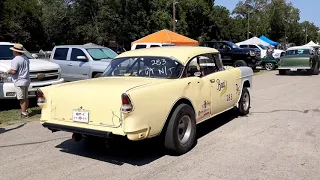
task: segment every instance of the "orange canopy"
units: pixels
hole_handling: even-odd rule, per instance
[[[198,46],[199,44],[199,42],[197,41],[184,36],[173,32],[166,29],[159,31],[149,35],[134,42],[131,44],[136,43],[171,43],[176,45],[189,46]]]

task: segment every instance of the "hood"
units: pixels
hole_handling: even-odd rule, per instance
[[[61,67],[58,64],[51,62],[47,60],[41,59],[30,59],[30,71],[38,71],[47,70],[58,69]],[[1,67],[7,70],[11,68],[11,61],[13,60],[0,60],[0,67]]]
[[[234,50],[235,52],[248,53],[251,51],[258,52],[256,51],[260,51],[254,48],[235,48]]]

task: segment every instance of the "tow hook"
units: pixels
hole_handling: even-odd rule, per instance
[[[73,133],[72,138],[73,140],[77,142],[81,141],[82,138],[82,134],[77,133]]]

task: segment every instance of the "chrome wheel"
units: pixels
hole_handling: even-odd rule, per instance
[[[265,65],[265,69],[269,71],[274,69],[274,64],[272,63],[266,63]]]
[[[186,115],[182,117],[179,121],[178,127],[177,130],[178,138],[181,144],[183,144],[187,143],[190,137],[192,129],[191,120],[192,119],[188,116]]]
[[[249,95],[246,91],[243,95],[242,104],[243,102],[243,108],[246,112],[248,109],[250,104],[250,100]]]

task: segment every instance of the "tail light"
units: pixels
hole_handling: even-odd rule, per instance
[[[133,106],[129,97],[126,93],[123,93],[121,97],[122,101],[121,111],[125,113],[128,113],[132,111],[133,110]]]
[[[37,103],[45,103],[46,102],[45,99],[43,92],[39,89],[37,91]]]

